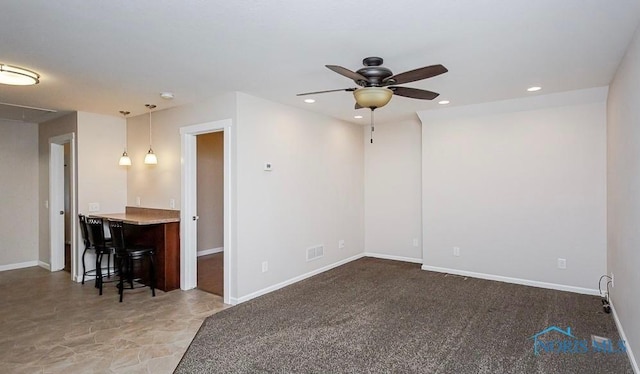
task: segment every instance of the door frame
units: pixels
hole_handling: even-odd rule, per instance
[[[231,304],[236,298],[231,293],[235,270],[232,266],[235,255],[235,248],[231,233],[233,226],[232,192],[233,172],[232,148],[233,140],[231,119],[221,120],[182,127],[180,128],[181,140],[181,188],[180,263],[180,286],[182,290],[194,289],[197,285],[197,224],[193,224],[197,217],[197,169],[196,136],[213,132],[223,131],[224,177],[223,197],[224,201],[223,215],[224,225],[223,232],[224,264],[223,294],[224,303]]]
[[[77,207],[76,200],[77,186],[76,163],[75,133],[69,133],[49,138],[49,233],[50,255],[49,266],[51,272],[59,271],[64,269],[64,258],[65,240],[64,219],[61,230],[58,220],[60,217],[59,211],[64,211],[64,144],[69,143],[70,147],[69,174],[70,178],[69,185],[70,214],[74,217],[77,216]],[[75,220],[70,218],[71,228],[71,280],[77,280],[77,225],[74,224]]]

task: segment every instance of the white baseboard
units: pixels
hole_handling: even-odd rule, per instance
[[[36,265],[41,267],[49,271],[51,270],[50,264],[42,261],[37,261],[37,263]]]
[[[508,277],[483,273],[479,273],[455,269],[437,267],[426,265],[422,265],[422,270],[432,271],[442,273],[446,273],[483,279],[523,285],[556,290],[572,292],[582,294],[599,296],[600,294],[599,290],[558,284],[524,279]]]
[[[36,266],[38,265],[38,261],[27,261],[29,262],[24,262],[5,265],[0,265],[0,272],[5,271],[19,269]]]
[[[312,271],[265,288],[238,298],[230,298],[231,305],[234,305],[245,302],[268,293],[300,281],[313,276],[361,258],[366,256],[362,253],[337,262]]]
[[[202,250],[197,251],[197,257],[213,254],[224,252],[224,247],[217,247],[219,248],[214,248],[210,249]]]
[[[640,369],[630,346],[627,338],[617,314],[616,310],[611,299],[610,304],[614,320],[618,330],[621,339],[625,342],[626,348],[626,352],[630,361],[630,362],[635,374],[640,374]]]
[[[365,257],[372,257],[381,259],[385,259],[413,263],[422,264],[422,259],[420,258],[414,258],[398,256],[382,254],[378,253],[366,252],[364,254]]]

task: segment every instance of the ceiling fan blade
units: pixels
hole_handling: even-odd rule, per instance
[[[438,64],[420,68],[402,73],[394,75],[385,79],[382,83],[393,84],[403,84],[425,79],[433,77],[447,72],[448,70],[442,65]]]
[[[368,82],[368,79],[362,75],[340,66],[334,65],[324,65],[328,68],[333,71],[337,73],[353,80],[357,83],[360,84],[357,82]]]
[[[440,94],[434,92],[420,89],[405,87],[398,87],[392,86],[388,88],[394,92],[395,96],[396,95],[410,98],[428,100],[432,100]]]
[[[345,89],[338,89],[321,91],[304,93],[297,94],[296,96],[301,96],[317,94],[333,92],[344,91],[351,92],[356,90],[356,88],[347,88]]]

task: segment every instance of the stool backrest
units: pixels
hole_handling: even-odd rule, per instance
[[[91,244],[88,238],[88,233],[87,229],[86,218],[83,214],[79,214],[79,220],[81,233],[85,248],[90,248]]]
[[[87,230],[87,235],[90,245],[97,248],[102,248],[106,247],[105,241],[104,230],[104,223],[102,218],[86,217],[85,219]]]
[[[126,247],[124,239],[124,226],[122,221],[110,220],[108,222],[109,228],[111,235],[112,243],[113,247],[119,250],[124,250]]]

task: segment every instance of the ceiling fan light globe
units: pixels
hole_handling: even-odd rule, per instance
[[[384,106],[392,99],[393,91],[387,88],[381,87],[365,87],[357,89],[353,93],[356,101],[361,107],[368,108],[379,108]]]

